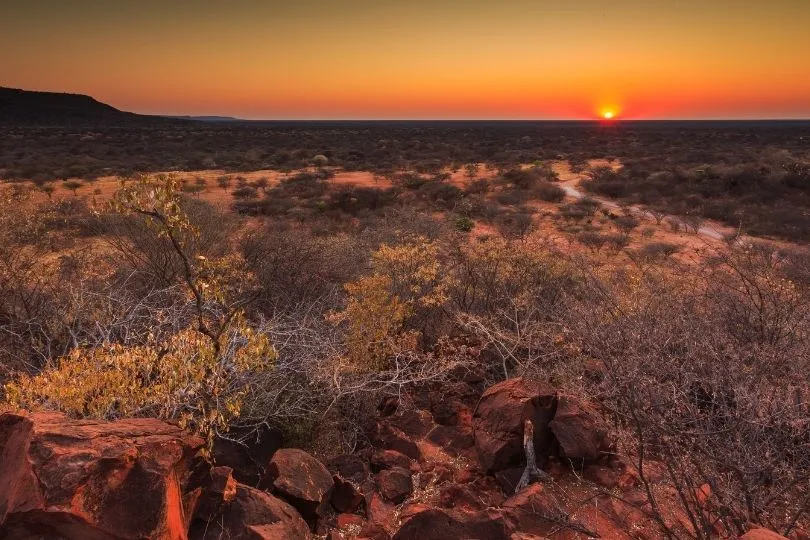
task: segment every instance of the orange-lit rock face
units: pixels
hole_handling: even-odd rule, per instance
[[[25,416],[8,413],[0,416],[0,481],[4,483],[0,492],[0,521],[6,529],[23,538],[27,534],[48,534],[73,538],[143,538],[186,539],[186,517],[179,484],[191,459],[203,445],[203,440],[183,432],[177,427],[152,419],[134,419],[109,423],[86,420],[70,420],[59,414],[37,414]]]

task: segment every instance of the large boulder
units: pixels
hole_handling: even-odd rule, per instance
[[[306,540],[312,537],[307,524],[297,512],[288,504],[270,494],[251,487],[239,484],[233,497],[221,510],[219,514],[206,521],[195,521],[189,535],[192,540],[215,540],[226,538],[233,540]]]
[[[560,454],[564,457],[579,461],[594,461],[606,455],[610,449],[607,437],[607,431],[600,422],[597,415],[584,406],[567,397],[561,397],[558,401],[557,409],[554,417],[549,426],[559,445]]]
[[[299,449],[287,448],[276,451],[272,458],[267,469],[267,473],[262,481],[261,487],[271,490],[282,497],[299,510],[304,517],[310,520],[314,520],[331,493],[334,483],[332,475],[325,465],[309,454]]]
[[[514,378],[499,383],[486,390],[482,396],[473,418],[474,436],[477,452],[482,465],[490,473],[521,465],[525,458],[523,448],[523,432],[524,420],[530,419],[534,427],[534,443],[536,454],[539,459],[549,454],[554,446],[554,438],[548,426],[554,416],[557,404],[557,391],[546,383],[518,378]]]
[[[64,537],[93,540],[154,538],[159,539],[185,539],[189,517],[184,505],[182,491],[191,463],[205,442],[175,426],[153,419],[131,419],[109,422],[90,420],[71,420],[60,414],[48,413],[30,415],[7,413],[0,416],[0,526],[4,538]]]

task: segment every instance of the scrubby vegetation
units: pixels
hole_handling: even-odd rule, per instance
[[[768,153],[738,145],[758,138],[745,130],[691,134],[716,146],[643,173],[642,150],[629,144],[621,168],[588,167],[584,162],[584,140],[597,152],[621,153],[616,141],[648,137],[663,148],[673,143],[655,138],[653,128],[538,133],[518,124],[495,137],[473,126],[443,126],[404,138],[399,126],[364,126],[349,146],[331,146],[345,127],[240,127],[237,138],[219,148],[219,127],[206,128],[150,154],[150,131],[131,153],[154,161],[137,164],[118,155],[118,143],[138,134],[107,131],[88,141],[75,141],[75,156],[104,140],[110,141],[111,170],[164,168],[194,153],[194,161],[212,157],[223,169],[291,168],[274,180],[220,173],[206,181],[168,176],[124,177],[113,195],[103,196],[85,184],[42,193],[21,182],[0,185],[0,379],[5,406],[60,410],[77,417],[155,416],[180,422],[214,442],[221,438],[248,440],[270,426],[302,445],[328,453],[365,447],[380,399],[470,374],[492,383],[514,376],[539,377],[609,416],[617,452],[633,462],[654,515],[662,495],[652,476],[664,477],[692,524],[682,530],[661,519],[663,536],[709,538],[713,529],[695,493],[708,484],[725,529],[741,532],[753,521],[787,533],[808,521],[810,464],[810,258],[803,246],[778,247],[744,236],[701,244],[697,235],[679,236],[666,228],[665,215],[681,203],[696,218],[731,220],[708,211],[720,200],[740,205],[745,231],[771,233],[776,220],[807,204],[803,151],[789,126],[760,136],[782,142],[793,163],[750,170],[729,165],[700,173],[682,163],[716,159],[729,148],[758,160]],[[550,160],[558,156],[551,148],[571,153],[575,170],[589,171],[592,192],[650,206],[652,215],[604,206],[594,199],[567,199]],[[56,136],[44,131],[3,158],[7,177],[49,175],[23,165],[31,148]],[[380,185],[335,184],[335,166],[375,170]],[[807,229],[782,227],[780,236],[802,240]],[[253,140],[258,150],[243,162],[245,140]],[[761,191],[779,184],[775,198],[763,199]],[[769,204],[774,217],[748,212]],[[227,202],[216,206],[200,196],[207,193]],[[57,148],[43,162],[65,158]],[[453,162],[464,180],[452,182]]]
[[[777,153],[771,156],[767,153],[707,163],[689,160],[673,163],[663,163],[645,158],[624,161],[621,169],[598,168],[592,171],[586,187],[596,194],[644,205],[654,210],[680,215],[688,227],[697,230],[703,218],[720,221],[754,235],[779,237],[804,242],[810,240],[810,228],[807,219],[810,202],[810,166],[806,160],[798,160],[788,155]]]

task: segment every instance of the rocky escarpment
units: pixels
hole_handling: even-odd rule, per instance
[[[481,391],[480,381],[462,382],[416,391],[407,407],[395,400],[383,402],[370,447],[322,462],[302,450],[289,448],[259,452],[267,461],[246,472],[244,456],[220,451],[214,465],[202,458],[203,441],[169,424],[149,418],[111,422],[72,420],[58,414],[7,413],[0,416],[0,539],[55,538],[106,540],[153,538],[166,539],[303,539],[317,537],[333,540],[366,539],[381,540],[581,538],[657,538],[661,536],[632,465],[615,455],[599,415],[589,405],[561,395],[547,384],[513,378]],[[537,464],[548,475],[515,492],[525,464],[523,428],[527,419],[532,422]],[[688,519],[666,504],[665,488],[659,486],[662,519],[688,527]],[[745,538],[782,538],[762,529],[752,529]],[[711,513],[711,489],[702,490],[706,513]],[[655,481],[655,466],[650,466],[649,478]]]

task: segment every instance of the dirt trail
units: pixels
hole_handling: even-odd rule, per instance
[[[572,172],[568,162],[554,162],[553,169],[558,173],[560,180],[560,187],[565,191],[567,195],[575,199],[581,199],[587,197],[598,202],[605,207],[613,210],[622,208],[621,205],[609,199],[584,193],[578,187],[580,181],[584,179],[584,175]],[[733,233],[733,229],[712,223],[700,225],[696,234],[715,240],[722,240],[728,235]],[[629,207],[630,214],[649,221],[654,219],[642,206],[634,205]],[[593,160],[590,165],[607,165],[618,169],[620,165],[614,162],[603,162],[599,160]],[[665,219],[679,222],[682,228],[687,229],[686,222],[673,215],[667,215]]]

